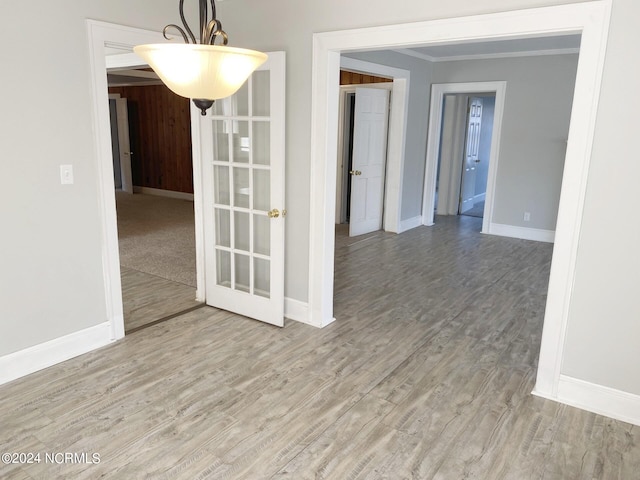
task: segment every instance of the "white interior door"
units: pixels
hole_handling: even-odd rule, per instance
[[[389,93],[386,89],[363,88],[356,88],[356,94],[354,120],[353,154],[352,167],[350,171],[351,181],[351,189],[349,235],[354,236],[382,229],[385,172],[387,145],[387,134],[389,107]]]
[[[127,100],[124,97],[115,99],[116,105],[116,109],[120,162],[121,184],[122,190],[129,193],[133,193],[133,185],[131,159],[132,152],[130,147],[129,124]]]
[[[476,167],[479,162],[479,149],[482,118],[483,103],[482,98],[474,97],[470,97],[469,103],[467,133],[467,137],[464,161],[462,172],[460,195],[460,206],[459,213],[463,213],[471,209],[474,205],[476,177]]]
[[[233,96],[216,102],[207,116],[201,118],[203,169],[206,304],[279,326],[284,325],[284,217],[286,213],[284,202],[284,159],[285,56],[283,52],[270,53],[267,62],[251,76],[245,85]]]

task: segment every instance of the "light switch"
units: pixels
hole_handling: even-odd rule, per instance
[[[60,165],[60,174],[61,184],[65,185],[66,184],[73,184],[74,182],[73,171],[73,166],[71,165]]]

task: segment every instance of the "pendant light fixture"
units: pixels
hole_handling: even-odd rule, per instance
[[[147,62],[169,89],[178,95],[193,99],[194,104],[200,109],[203,116],[216,100],[227,97],[235,93],[244,83],[254,70],[267,60],[267,55],[257,51],[226,46],[228,42],[228,36],[222,29],[221,23],[216,17],[215,0],[210,0],[212,17],[209,21],[207,0],[199,0],[200,37],[198,42],[185,18],[183,8],[184,0],[179,0],[179,12],[184,29],[174,24],[166,25],[163,31],[164,37],[169,40],[166,33],[171,29],[177,30],[184,39],[184,44],[151,44],[135,46],[133,50]],[[222,45],[214,45],[217,39],[221,39]]]

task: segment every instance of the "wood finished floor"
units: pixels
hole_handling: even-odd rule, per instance
[[[0,478],[235,479],[640,479],[640,428],[532,396],[551,252],[551,245],[479,235],[479,218],[439,218],[435,227],[421,227],[399,235],[380,233],[352,239],[337,237],[335,314],[338,321],[321,330],[287,320],[284,330],[211,308],[203,308],[134,333],[120,342],[0,387],[0,451],[5,452],[81,452],[101,454],[99,465],[71,464],[0,465]]]
[[[157,321],[183,311],[197,307],[201,302],[196,301],[196,288],[169,280],[158,276],[121,266],[121,275],[125,328],[125,332],[130,332]]]

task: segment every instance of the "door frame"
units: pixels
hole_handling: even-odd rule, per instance
[[[167,42],[161,33],[93,20],[86,20],[89,44],[91,73],[91,93],[93,109],[93,131],[95,138],[97,168],[97,196],[101,221],[103,226],[101,242],[103,274],[107,320],[112,342],[125,336],[116,209],[108,97],[107,68],[147,66],[145,62],[132,51],[133,47],[142,44]],[[197,280],[196,300],[204,302],[204,248],[202,202],[202,178],[199,151],[200,132],[194,118],[198,118],[199,111],[191,104],[191,121],[193,154],[194,200]]]
[[[611,8],[611,0],[600,0],[497,13],[314,34],[312,62],[312,105],[310,179],[309,311],[311,324],[323,326],[333,321],[334,231],[338,101],[338,81],[341,52],[360,50],[387,49],[432,44],[482,41],[497,39],[538,37],[582,33],[581,48],[577,71],[555,240],[536,383],[534,394],[557,400],[566,333],[575,274],[579,238],[604,64]]]
[[[495,92],[495,107],[487,183],[484,213],[482,225],[482,233],[489,233],[493,215],[495,188],[497,177],[500,141],[507,85],[507,81],[494,81],[492,82],[474,82],[433,84],[432,88],[427,143],[422,210],[422,224],[428,226],[434,225],[434,215],[438,162],[441,146],[442,119],[443,115],[444,97],[448,94],[475,94],[491,92]]]

